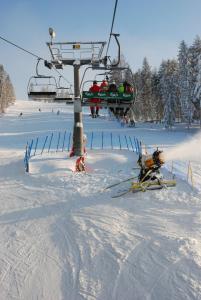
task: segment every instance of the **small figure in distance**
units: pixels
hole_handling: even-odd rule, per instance
[[[19,116],[20,118],[23,114],[24,113],[20,112]]]
[[[90,106],[90,109],[92,118],[96,118],[99,114],[99,107],[97,104],[94,108],[94,106]],[[90,88],[89,91],[93,93],[101,92],[100,91],[100,87],[98,85],[96,79],[95,81],[94,79],[93,84]],[[96,103],[96,104],[100,102],[100,99],[98,98],[92,98],[91,101],[91,103]]]
[[[41,112],[41,108],[39,108],[38,111]]]
[[[57,115],[61,114],[60,113],[59,109],[57,112]]]

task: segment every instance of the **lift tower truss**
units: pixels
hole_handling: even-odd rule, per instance
[[[106,42],[96,41],[98,42],[51,42],[46,43],[49,48],[52,58],[51,63],[58,69],[62,69],[66,65],[70,65],[74,67],[74,125],[73,140],[74,154],[77,156],[83,156],[83,133],[82,110],[80,94],[80,87],[79,70],[81,66],[86,65],[90,65],[93,67],[99,67],[102,62],[101,58],[103,51]]]

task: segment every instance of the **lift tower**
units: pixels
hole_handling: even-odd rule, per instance
[[[73,66],[74,70],[74,123],[73,140],[74,152],[76,156],[83,156],[83,133],[82,110],[80,94],[80,89],[79,70],[81,66],[86,65],[97,66],[98,68],[101,62],[101,58],[103,51],[106,42],[99,41],[95,42],[52,42],[53,35],[53,31],[50,27],[49,31],[51,38],[51,42],[47,42],[52,58],[51,62],[55,67],[57,69],[62,69],[66,65]]]

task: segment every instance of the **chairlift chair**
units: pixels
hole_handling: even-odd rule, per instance
[[[95,93],[85,90],[85,86],[87,83],[91,83],[91,85],[93,81],[89,80],[83,83],[82,90],[81,98],[82,106],[97,106],[97,103],[95,103],[90,100],[95,98],[100,100],[98,102],[100,106],[107,108],[116,108],[116,109],[120,108],[125,109],[129,108],[134,104],[135,98],[135,94],[134,90],[133,93],[128,93],[124,92],[124,93],[108,91],[104,91],[96,93]],[[97,83],[101,82],[102,81],[97,81]]]
[[[44,76],[40,75],[38,76],[34,76],[30,77],[28,84],[28,95],[29,99],[40,101],[53,101],[56,96],[56,94],[57,86],[55,77],[51,76]]]
[[[61,85],[61,79],[66,80],[64,81],[68,81],[62,76],[60,76],[59,79],[57,88],[56,95],[54,100],[58,102],[66,102],[66,104],[71,103],[73,103],[73,95],[71,87],[71,84],[70,87],[67,87],[63,85]]]
[[[36,64],[36,74],[35,76],[31,76],[29,80],[27,90],[29,99],[40,101],[53,101],[56,95],[57,84],[56,81],[55,77],[51,76],[48,76],[39,74],[38,69],[39,63],[43,60],[39,57]],[[44,61],[44,65],[49,68],[51,68],[50,64],[46,61]]]
[[[74,103],[73,102],[73,96],[71,91],[70,93],[70,88],[62,87],[58,87],[56,93],[55,99],[54,100],[58,102]]]

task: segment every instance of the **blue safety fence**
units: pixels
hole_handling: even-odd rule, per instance
[[[33,157],[38,155],[42,155],[44,153],[55,152],[59,152],[63,151],[70,152],[72,145],[72,133],[64,131],[65,132],[53,132],[50,134],[45,136],[37,137],[29,142],[27,142],[24,159],[25,169],[26,172],[29,172],[29,160]],[[86,148],[91,150],[96,149],[127,150],[132,151],[139,155],[142,153],[142,144],[135,136],[115,133],[109,132],[92,132],[86,132],[87,138]]]

